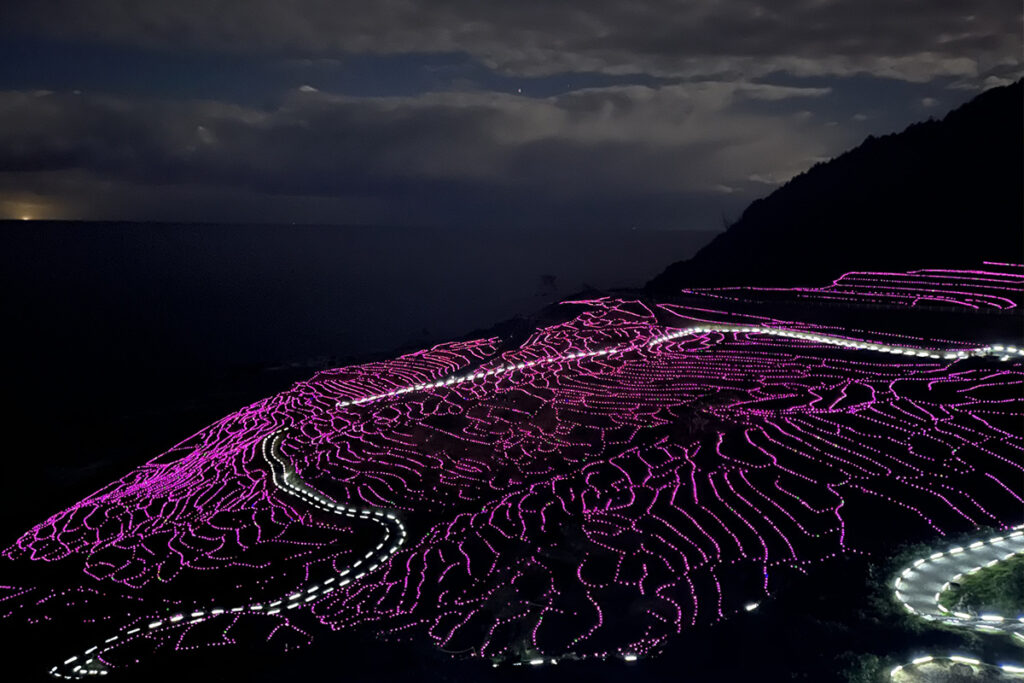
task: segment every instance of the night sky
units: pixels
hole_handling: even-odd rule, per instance
[[[781,0],[771,1],[565,0],[558,2],[247,0],[34,0],[0,6],[0,218],[369,224],[514,228],[528,226],[715,229],[780,183],[863,140],[951,110],[989,87],[1010,83],[1021,76],[1020,4],[1003,0]]]

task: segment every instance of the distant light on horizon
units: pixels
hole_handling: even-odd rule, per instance
[[[47,196],[32,195],[20,196],[4,196],[0,191],[0,221],[74,220],[80,217],[80,213],[74,204],[59,201]]]

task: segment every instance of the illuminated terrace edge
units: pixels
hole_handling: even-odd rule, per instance
[[[340,503],[308,486],[297,477],[294,470],[280,454],[279,446],[288,430],[283,427],[261,441],[259,448],[270,469],[272,481],[278,488],[318,509],[346,517],[374,522],[384,527],[384,538],[376,547],[347,568],[319,583],[315,583],[274,601],[230,607],[216,607],[175,614],[165,619],[148,620],[146,624],[123,629],[116,634],[51,668],[49,672],[54,678],[79,679],[92,675],[106,675],[110,671],[98,658],[104,652],[143,632],[149,632],[172,627],[186,620],[193,624],[228,613],[251,612],[270,615],[301,607],[346,585],[365,576],[389,560],[406,541],[407,533],[403,524],[395,513],[378,509],[348,505]],[[360,571],[356,571],[365,562],[372,562]]]
[[[334,514],[376,522],[385,527],[385,538],[372,552],[335,576],[274,601],[230,607],[216,607],[175,614],[165,619],[155,619],[122,631],[53,667],[49,673],[60,678],[78,679],[91,675],[106,675],[110,670],[98,658],[102,653],[141,633],[173,627],[182,622],[193,624],[227,613],[249,612],[271,614],[301,607],[362,577],[388,560],[406,540],[406,530],[395,514],[374,508],[351,506],[336,501],[305,484],[280,454],[279,447],[288,429],[279,429],[263,439],[259,446],[270,469],[271,479],[276,487],[316,508]],[[640,344],[626,344],[598,350],[576,352],[505,365],[484,371],[450,377],[433,382],[412,385],[382,393],[336,402],[338,408],[357,406],[387,398],[471,381],[543,364],[618,354],[654,346],[686,336],[697,336],[710,333],[760,334],[857,350],[871,351],[915,358],[955,361],[973,357],[994,357],[1003,361],[1024,359],[1024,347],[998,344],[970,348],[938,349],[891,344],[780,327],[713,323],[672,330]],[[365,561],[373,558],[379,552],[375,562],[359,573],[348,576]],[[380,552],[393,537],[397,540],[386,551]],[[1024,534],[1017,527],[1014,537]]]
[[[1013,345],[998,344],[969,348],[947,349],[931,349],[866,341],[859,339],[801,331],[786,328],[715,323],[689,327],[673,331],[650,340],[646,345],[650,347],[685,336],[715,332],[764,334],[786,338],[808,341],[854,349],[882,352],[897,355],[934,359],[957,360],[972,357],[997,357],[1001,360],[1024,359],[1024,349]],[[507,364],[494,368],[465,375],[457,375],[433,382],[413,385],[349,400],[336,402],[336,407],[341,408],[360,405],[413,392],[445,387],[539,365],[627,352],[636,349],[637,345],[621,345],[601,350],[584,351]]]

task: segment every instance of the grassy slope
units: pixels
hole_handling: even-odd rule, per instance
[[[1015,617],[1024,614],[1024,555],[1018,555],[1010,559],[985,568],[974,574],[966,576],[959,582],[959,587],[952,587],[940,595],[940,604],[952,611],[962,597],[965,606],[976,611],[989,612],[1009,617]]]

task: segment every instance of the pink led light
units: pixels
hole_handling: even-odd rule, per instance
[[[41,588],[11,595],[25,613],[74,612],[71,602],[89,591],[93,611],[135,600],[134,618],[108,614],[116,640],[54,671],[64,676],[124,665],[146,652],[210,646],[210,622],[226,634],[239,620],[265,622],[268,643],[293,637],[303,643],[326,629],[367,628],[384,637],[417,637],[472,656],[515,656],[523,637],[537,657],[646,655],[687,627],[729,617],[767,596],[780,569],[802,570],[848,553],[875,551],[870,520],[883,515],[904,535],[949,532],[982,524],[1007,525],[1022,500],[1013,488],[1024,470],[1024,442],[1010,427],[1021,419],[1022,364],[973,365],[932,353],[939,345],[880,332],[865,340],[817,326],[676,305],[603,298],[571,303],[579,313],[569,321],[537,330],[519,347],[506,350],[498,338],[446,344],[389,361],[329,370],[225,418],[109,486],[28,531],[3,553],[6,559],[57,563],[79,578],[67,589]],[[828,288],[786,290],[791,294],[923,305],[926,297],[1005,309],[1019,302],[1024,274],[1007,269],[845,275]],[[181,596],[173,588],[186,581],[209,587],[209,594]],[[274,447],[280,462],[264,457],[268,437],[288,428]],[[383,516],[385,512],[418,527],[414,538]],[[754,577],[759,588],[742,592],[733,574]],[[643,609],[622,610],[622,600],[636,600]]]

